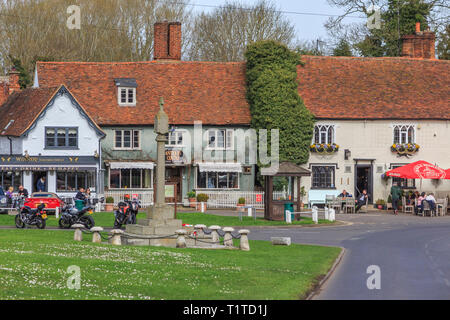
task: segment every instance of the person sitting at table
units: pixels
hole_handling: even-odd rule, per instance
[[[355,201],[357,205],[355,211],[355,213],[357,213],[359,209],[360,210],[363,205],[365,205],[368,198],[367,190],[365,188],[359,196],[357,200],[355,200]]]
[[[341,194],[340,194],[337,196],[344,199],[348,197],[352,197],[353,196],[344,189]]]
[[[418,214],[423,212],[423,201],[425,200],[426,196],[425,192],[422,192],[417,198],[417,205],[415,207],[415,214],[418,215]]]
[[[430,193],[430,194],[426,196],[425,201],[427,201],[429,203],[430,209],[432,213],[436,214],[436,200],[433,193]]]

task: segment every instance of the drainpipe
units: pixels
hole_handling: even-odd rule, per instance
[[[12,139],[8,136],[6,136],[9,141],[10,146],[9,150],[10,149],[9,155],[12,155]]]

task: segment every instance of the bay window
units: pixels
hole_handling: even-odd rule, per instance
[[[109,189],[126,189],[130,188],[135,189],[143,189],[152,188],[152,169],[136,169],[109,169]]]
[[[57,192],[73,192],[77,191],[79,187],[83,187],[85,189],[89,188],[95,190],[96,184],[96,172],[92,170],[92,171],[58,171],[56,173],[56,186]]]
[[[239,173],[235,172],[201,172],[199,169],[197,172],[197,188],[202,189],[239,189]]]

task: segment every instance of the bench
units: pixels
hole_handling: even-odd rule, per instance
[[[308,200],[309,206],[311,209],[313,205],[318,204],[325,204],[326,202],[326,196],[329,195],[337,197],[340,193],[338,190],[323,190],[316,189],[312,190],[309,190],[308,195]]]

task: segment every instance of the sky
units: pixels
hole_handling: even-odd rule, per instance
[[[327,39],[327,33],[324,24],[328,18],[324,16],[290,14],[286,13],[286,17],[294,23],[297,33],[297,38],[301,40],[306,40]],[[328,14],[335,15],[339,15],[343,13],[343,10],[330,6],[327,0],[278,0],[274,1],[281,11],[287,11]],[[192,0],[191,3],[203,5],[213,5],[218,6],[226,4],[226,0]],[[361,22],[362,19],[354,18],[348,18],[344,20],[346,23],[357,22]],[[212,9],[201,7],[194,7],[194,11],[208,11]],[[242,3],[251,4],[257,2],[256,0],[241,0]]]

